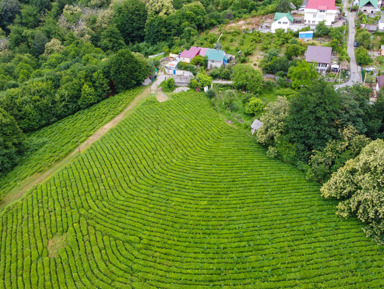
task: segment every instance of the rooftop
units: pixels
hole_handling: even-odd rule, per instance
[[[379,76],[377,78],[377,82],[379,86],[379,88],[382,88],[384,84],[384,75]]]
[[[193,58],[199,54],[201,48],[199,47],[193,47],[193,46],[188,50],[184,50],[180,55],[180,57],[187,58]]]
[[[204,57],[206,54],[207,48],[201,48],[199,54],[200,55]]]
[[[208,48],[205,55],[208,57],[208,60],[215,61],[223,61],[225,54],[225,52],[221,50],[212,49]]]
[[[337,10],[337,9],[335,5],[335,0],[309,0],[307,6],[304,8],[308,9],[327,10]]]
[[[285,17],[287,17],[289,21],[293,22],[294,20],[293,16],[288,12],[289,13],[275,13],[274,20],[275,21],[279,20]]]
[[[305,56],[306,61],[309,62],[324,63],[331,64],[332,48],[330,47],[310,46],[308,46]]]
[[[377,9],[378,7],[378,1],[376,0],[360,0],[359,7],[360,8],[369,4],[371,4],[373,6]]]
[[[251,127],[251,128],[256,130],[262,127],[263,125],[263,123],[257,119],[255,119],[252,124]]]

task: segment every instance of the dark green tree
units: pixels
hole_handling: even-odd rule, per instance
[[[45,11],[45,10],[47,11],[51,9],[51,2],[48,0],[31,0],[31,4],[35,7],[41,12]],[[66,3],[69,4],[73,4],[71,3]],[[73,1],[69,1],[67,2],[71,2]]]
[[[2,0],[0,3],[0,22],[1,28],[8,31],[7,28],[8,25],[13,23],[17,15],[20,15],[21,7],[20,3],[16,0]]]
[[[250,66],[248,65],[243,64],[239,64],[234,67],[233,72],[233,83],[235,88],[242,89],[249,91],[252,93],[256,94],[261,90],[262,86],[262,76],[261,72],[256,70]]]
[[[124,0],[115,3],[113,7],[115,13],[114,22],[123,37],[126,44],[138,42],[143,42],[145,35],[145,25],[147,17],[147,12],[146,7],[144,2],[140,0]]]
[[[330,30],[330,29],[327,25],[326,27],[325,21],[321,21],[316,27],[315,30],[315,34],[317,37],[321,37],[329,34]]]
[[[21,14],[22,24],[27,28],[36,28],[39,24],[40,18],[39,11],[36,7],[29,5],[23,5],[23,7],[21,10]]]
[[[355,55],[356,53],[356,60],[358,64],[367,65],[371,64],[373,61],[371,57],[366,49],[362,47],[360,47],[356,50]]]
[[[101,34],[100,47],[105,51],[109,51],[116,52],[124,48],[125,46],[124,40],[120,32],[115,25],[109,25]]]
[[[360,45],[367,49],[369,49],[371,45],[371,38],[372,36],[370,32],[367,31],[369,30],[363,29],[361,30],[360,30],[358,34],[357,34],[355,39],[359,44]]]
[[[22,154],[25,149],[25,137],[14,118],[8,113],[4,110],[0,108],[0,174],[1,174],[7,171],[15,165],[19,156]]]
[[[290,1],[288,0],[279,0],[279,1],[276,6],[275,10],[277,11],[275,12],[286,12],[290,11]]]
[[[110,59],[109,63],[107,63],[105,71],[105,75],[109,75],[115,86],[118,92],[121,92],[139,85],[141,85],[144,80],[148,75],[148,68],[142,65],[140,61],[134,56],[130,50],[126,49],[120,51]]]
[[[48,42],[48,38],[40,31],[36,31],[32,46],[33,54],[35,57],[39,57],[40,55],[44,53],[46,43]]]
[[[339,135],[338,130],[340,127],[340,100],[335,91],[333,86],[322,80],[314,82],[312,85],[303,87],[300,91],[297,97],[291,99],[289,110],[289,115],[286,121],[287,136],[286,140],[290,143],[294,145],[296,158],[299,160],[307,162],[313,150],[321,150],[329,140],[338,138]]]

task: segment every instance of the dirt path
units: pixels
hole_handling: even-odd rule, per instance
[[[150,88],[147,88],[131,102],[125,110],[109,122],[99,129],[91,136],[71,153],[65,157],[61,160],[57,162],[50,167],[45,172],[41,173],[37,173],[26,179],[18,186],[9,193],[4,197],[0,204],[0,211],[6,207],[9,204],[21,198],[27,191],[41,183],[45,181],[55,173],[61,169],[79,154],[79,149],[81,153],[85,150],[107,133],[111,129],[124,119],[126,113],[130,112],[135,108],[148,96],[150,92]]]

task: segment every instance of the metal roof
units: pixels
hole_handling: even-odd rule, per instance
[[[335,0],[309,0],[308,3],[305,8],[308,9],[327,10],[337,10],[337,9],[335,5]]]
[[[180,55],[180,57],[187,58],[191,58],[191,59],[198,55],[200,51],[201,48],[199,47],[193,47],[193,46],[188,50],[184,50]]]
[[[360,8],[370,3],[373,7],[374,5],[374,8],[378,8],[378,1],[376,0],[360,0],[359,7]]]
[[[251,127],[251,128],[256,130],[262,127],[263,125],[263,123],[257,119],[255,119],[252,124]]]
[[[208,60],[215,61],[223,61],[225,54],[225,52],[221,50],[211,49],[208,48],[205,55],[208,57]]]
[[[324,63],[331,64],[332,48],[330,47],[310,46],[308,46],[305,56],[306,61],[309,62]]]
[[[293,16],[288,12],[289,13],[275,13],[274,20],[275,21],[277,21],[285,17],[287,17],[289,21],[293,22],[294,20]]]

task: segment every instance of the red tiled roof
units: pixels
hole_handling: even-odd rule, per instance
[[[200,47],[193,47],[193,46],[188,50],[184,50],[180,55],[180,57],[187,58],[191,58],[191,59],[198,55],[201,49]]]
[[[382,88],[384,84],[384,75],[379,76],[377,78],[377,82],[379,86],[379,88]]]
[[[309,0],[307,6],[304,8],[308,9],[327,10],[337,10],[337,9],[335,5],[335,0]]]

